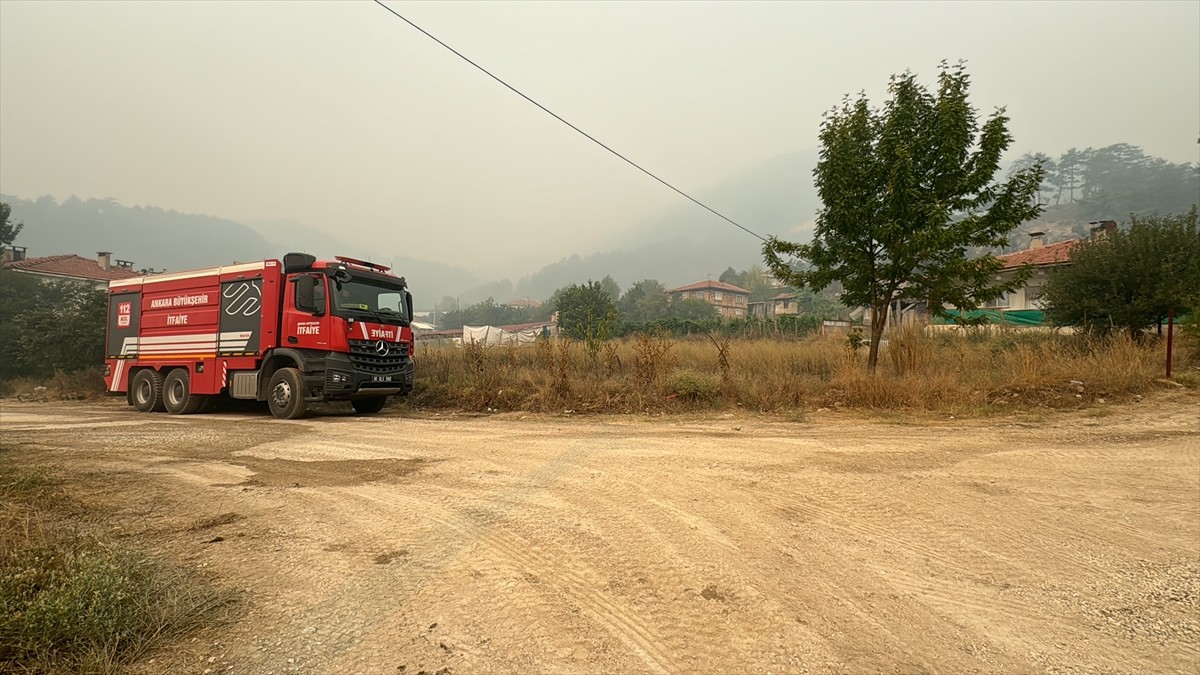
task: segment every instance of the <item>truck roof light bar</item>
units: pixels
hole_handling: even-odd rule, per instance
[[[344,256],[335,256],[335,259],[341,262],[360,266],[377,270],[381,272],[388,272],[392,268],[383,265]]]

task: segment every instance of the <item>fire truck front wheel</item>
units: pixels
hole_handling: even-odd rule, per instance
[[[161,412],[165,410],[163,397],[164,383],[164,375],[150,367],[139,371],[133,376],[131,396],[133,406],[140,412]]]
[[[200,411],[207,401],[207,397],[190,392],[190,376],[187,368],[175,368],[167,375],[163,388],[162,398],[167,412],[171,414],[193,414]]]
[[[270,381],[268,396],[268,404],[272,414],[279,419],[296,419],[304,416],[306,409],[301,374],[296,368],[281,368],[275,372]]]

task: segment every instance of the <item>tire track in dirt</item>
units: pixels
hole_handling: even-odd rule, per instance
[[[860,542],[867,567],[872,571],[873,584],[861,582],[854,587],[828,587],[829,593],[853,599],[859,591],[885,597],[896,592],[926,604],[932,613],[926,620],[934,627],[949,617],[964,628],[970,628],[985,644],[991,628],[974,621],[979,611],[995,617],[997,625],[1045,625],[1045,610],[1034,601],[1026,601],[957,583],[942,583],[938,579],[1016,577],[1026,574],[1027,566],[1015,555],[1005,554],[994,538],[1018,544],[1019,532],[1009,536],[992,529],[985,540],[956,520],[962,512],[915,510],[906,504],[928,502],[898,486],[900,493],[841,490],[836,511],[790,493],[801,492],[818,496],[822,491],[796,486],[750,487],[745,490],[767,510],[764,519],[799,513],[806,519],[796,527],[828,529]],[[1013,667],[1029,668],[1023,654],[1009,653],[1004,659],[1014,659]],[[822,553],[809,547],[805,552],[808,565]],[[855,618],[882,631],[886,626],[876,626],[869,615]],[[870,525],[867,521],[890,523],[888,528]],[[957,495],[950,492],[943,497],[953,503]],[[1008,650],[997,648],[1002,656]],[[837,565],[836,558],[826,564]]]
[[[726,505],[719,521],[696,515],[680,504],[721,503],[716,499],[706,499],[710,489],[705,480],[696,480],[684,467],[672,466],[675,479],[671,485],[647,485],[634,478],[644,473],[639,464],[606,457],[604,478],[589,490],[576,490],[570,496],[576,512],[588,512],[612,553],[599,556],[625,563],[621,551],[637,551],[636,563],[629,562],[626,576],[644,576],[648,587],[662,589],[667,597],[654,599],[645,609],[654,625],[662,627],[662,640],[677,654],[687,654],[689,669],[725,670],[798,670],[799,652],[811,661],[822,639],[793,619],[798,613],[781,602],[788,595],[770,579],[769,571],[747,567],[742,547],[726,548],[722,531],[743,533],[750,528],[740,506]],[[672,508],[649,509],[639,508],[653,496]],[[785,636],[773,639],[765,630]],[[750,654],[758,654],[761,661],[750,660]]]
[[[1063,565],[1086,573],[1091,563],[1078,547],[1062,544],[1079,536],[1076,529],[1040,509],[1024,509],[1019,496],[1008,500],[1004,511],[1026,512],[1029,517],[1022,519],[995,519],[989,522],[986,539],[981,539],[978,529],[965,525],[970,520],[975,520],[971,508],[980,501],[976,496],[949,490],[940,495],[939,502],[955,507],[939,509],[917,509],[885,494],[868,494],[860,491],[837,494],[827,487],[808,492],[810,497],[802,498],[761,489],[750,489],[761,498],[783,509],[796,512],[854,536],[864,537],[951,570],[961,570],[978,564],[988,573],[1024,568],[1018,553],[1006,555],[1003,550],[1018,552],[1026,548],[1031,536],[1045,541],[1040,553]],[[1006,521],[1020,522],[1020,526],[1009,526]],[[836,509],[821,503],[838,504]],[[1038,528],[1030,529],[1030,522],[1036,523]],[[928,503],[928,499],[919,499],[917,503]],[[875,523],[889,523],[887,527]]]
[[[577,571],[563,568],[562,561],[532,553],[528,541],[500,532],[494,527],[477,525],[456,505],[440,504],[429,499],[406,496],[394,490],[384,494],[356,494],[360,500],[374,504],[379,515],[372,520],[386,519],[389,512],[401,510],[419,511],[424,519],[435,525],[419,540],[410,544],[413,550],[432,552],[415,561],[421,570],[419,578],[409,577],[405,583],[389,588],[389,597],[394,605],[400,605],[429,582],[432,575],[463,557],[476,546],[483,546],[508,560],[519,571],[534,575],[574,601],[611,634],[625,644],[654,672],[670,672],[677,670],[648,625],[605,593],[592,588],[593,584]],[[324,600],[305,609],[303,623],[327,620],[335,608],[347,604],[369,606],[389,572],[368,570]],[[572,468],[584,452],[574,446],[535,473],[502,492],[503,501],[511,500],[523,493],[546,487],[561,474]],[[358,620],[353,627],[355,639],[347,641],[324,660],[332,668],[360,642],[391,619],[388,615],[378,614]],[[447,538],[446,531],[458,534]]]
[[[385,587],[394,607],[403,608],[404,600],[417,594],[430,579],[467,552],[476,541],[479,530],[466,530],[474,539],[448,537],[434,526],[400,546],[419,553],[408,567],[418,574],[397,576],[386,566],[374,566],[350,575],[327,557],[310,558],[275,571],[295,575],[310,582],[299,585],[322,590],[314,602],[307,603],[286,621],[293,627],[280,635],[300,634],[309,625],[337,625],[339,642],[315,660],[322,670],[341,669],[347,655],[353,653],[370,635],[393,622],[400,609],[382,609],[370,615],[345,614],[343,607],[379,607],[379,591]],[[403,502],[388,508],[388,500],[375,500],[373,511],[347,510],[347,503],[364,496],[359,490],[343,489],[334,492],[299,489],[287,493],[300,500],[324,502],[328,508],[316,510],[341,518],[341,526],[365,540],[377,539],[387,530],[362,523],[393,523],[397,505],[407,507],[410,512],[426,513],[429,502]],[[543,463],[498,493],[508,499],[542,489],[573,468],[583,451],[572,445],[556,457]],[[270,654],[253,653],[249,660],[255,671],[281,665]],[[391,433],[357,439],[366,447],[387,447],[394,444]],[[287,536],[286,548],[299,543],[293,534]],[[317,426],[320,434],[337,432]],[[257,448],[250,448],[249,455],[257,454]],[[312,439],[319,446],[328,442]],[[344,667],[355,669],[347,662]]]
[[[650,626],[607,594],[595,588],[596,574],[584,575],[588,570],[577,563],[565,564],[566,556],[551,557],[534,552],[539,548],[528,540],[498,527],[482,527],[459,515],[461,509],[399,494],[388,497],[373,497],[372,500],[397,508],[421,508],[425,517],[446,529],[459,533],[462,541],[477,543],[506,559],[518,572],[535,576],[544,585],[571,599],[611,634],[629,647],[655,672],[673,672],[675,668]]]

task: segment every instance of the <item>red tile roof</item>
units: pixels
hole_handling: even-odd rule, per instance
[[[1071,250],[1078,244],[1078,240],[1069,240],[1057,243],[1049,244],[1039,248],[1029,249],[996,256],[1003,264],[1003,269],[1014,269],[1027,264],[1037,266],[1056,265],[1068,263]]]
[[[670,293],[711,289],[717,291],[721,291],[749,295],[750,291],[731,284],[718,281],[708,280],[670,289],[666,292]]]
[[[57,255],[25,259],[4,263],[3,268],[23,271],[29,273],[67,277],[100,281],[108,281],[143,276],[138,272],[128,268],[112,266],[107,270],[100,267],[97,260],[85,258],[77,255]]]

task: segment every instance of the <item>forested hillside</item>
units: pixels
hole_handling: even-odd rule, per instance
[[[1043,153],[1026,153],[1010,167],[1010,174],[1039,162],[1046,168],[1046,176],[1038,197],[1045,208],[1040,218],[1021,227],[1025,231],[1038,230],[1048,232],[1051,241],[1087,236],[1090,222],[1101,220],[1128,221],[1130,215],[1184,213],[1200,199],[1200,167],[1195,164],[1177,164],[1147,154],[1139,147],[1127,144],[1117,144],[1102,148],[1070,149],[1055,158]],[[1011,247],[1023,248],[1026,235],[1015,231],[1010,240]]]
[[[48,196],[32,200],[0,195],[2,200],[10,204],[14,221],[26,223],[14,245],[26,247],[28,257],[74,254],[90,257],[99,251],[113,252],[115,258],[132,261],[136,269],[188,269],[272,257],[279,255],[259,233],[243,224],[214,216],[181,213],[156,207],[124,206],[111,199],[81,199],[70,197],[60,203]]]

